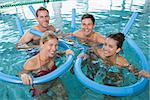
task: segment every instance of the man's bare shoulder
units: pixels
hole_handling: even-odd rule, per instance
[[[36,25],[32,27],[32,29],[40,31],[40,29],[39,25]]]
[[[77,36],[82,36],[82,30],[78,30],[72,33],[74,34],[72,35]]]
[[[95,34],[99,36],[104,37],[100,32],[94,32]]]

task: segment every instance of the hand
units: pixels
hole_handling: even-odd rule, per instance
[[[68,54],[74,55],[74,52],[72,50],[68,49],[67,51],[66,49],[66,55],[70,55]]]
[[[57,30],[56,33],[59,39],[62,39],[63,37],[63,32],[61,30]]]
[[[25,73],[24,73],[20,75],[20,77],[23,82],[23,84],[30,85],[32,84],[32,80],[31,76]]]
[[[73,36],[73,33],[66,33],[68,34],[64,34],[63,37],[65,38],[71,36]]]
[[[83,57],[83,60],[87,60],[85,59],[89,58],[89,55],[82,53],[81,53],[76,57],[79,58]]]
[[[87,49],[89,52],[94,52],[94,51],[93,47],[91,47]]]
[[[25,43],[18,43],[20,44],[16,44],[16,49],[28,49],[30,47]]]
[[[75,45],[75,41],[72,40],[68,38],[69,39],[66,39],[67,44],[74,45]]]
[[[139,73],[139,77],[143,76],[149,78],[150,80],[150,75],[146,72],[143,70],[142,69]]]

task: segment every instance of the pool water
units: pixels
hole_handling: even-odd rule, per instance
[[[50,13],[51,20],[49,21],[56,27],[63,30],[65,34],[70,31],[71,25],[71,14],[72,8],[76,8],[77,15],[76,18],[77,29],[81,28],[80,27],[80,19],[83,14],[87,12],[93,14],[96,19],[96,26],[95,30],[106,36],[107,36],[111,33],[122,31],[122,30],[132,14],[132,12],[136,11],[140,12],[133,26],[128,34],[129,37],[133,39],[142,50],[150,65],[150,56],[149,58],[150,48],[149,34],[150,28],[150,6],[149,8],[150,3],[149,0],[139,0],[141,1],[133,0],[112,0],[108,1],[104,0],[99,1],[97,0],[64,0],[66,1],[61,1],[45,3],[33,4],[33,7],[36,9],[41,6],[47,7]],[[31,26],[37,23],[33,16],[28,7],[30,5],[25,5],[21,6],[17,6],[1,8],[0,11],[0,71],[4,71],[6,73],[13,75],[20,71],[26,59],[26,55],[24,51],[19,51],[15,49],[15,45],[18,40],[18,32],[15,20],[16,14],[21,19],[23,24],[24,30],[31,28]],[[103,100],[104,96],[100,93],[95,93],[82,85],[71,72],[68,72],[61,76],[61,78],[66,88],[69,96],[69,100]],[[0,92],[1,100],[33,100],[29,92],[29,87],[24,85],[13,84],[0,81]],[[141,93],[133,96],[123,97],[118,97],[119,100],[150,100],[149,85],[148,87]],[[140,68],[140,62],[136,54],[132,52],[132,48],[129,49],[126,45],[124,47],[126,51],[125,52],[127,58],[131,62],[136,66]],[[79,50],[75,48],[71,49]]]
[[[107,65],[102,61],[102,59],[98,59],[98,58],[94,60],[90,59],[86,59],[86,60],[82,62],[82,70],[85,75],[92,80],[100,84],[110,84],[110,86],[115,86],[120,87],[127,86],[135,84],[138,80],[138,77],[136,77],[130,72],[129,71],[127,68],[120,68],[116,65],[110,66],[112,65]]]

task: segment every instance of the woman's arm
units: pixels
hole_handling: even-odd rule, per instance
[[[150,74],[143,70],[142,69],[139,73],[139,77],[143,76],[149,79],[150,79]]]
[[[140,75],[139,74],[139,70],[131,65],[130,63],[127,67],[130,72],[131,72],[136,76]]]
[[[146,71],[142,70],[141,71],[134,67],[130,64],[128,66],[129,71],[131,72],[136,76],[141,77],[142,76],[147,78],[150,79],[150,73],[149,75]]]
[[[120,56],[118,56],[118,62],[117,63],[119,66],[127,68],[128,70],[136,76],[140,75],[138,74],[139,70],[130,64],[129,63],[124,57]]]
[[[23,84],[30,85],[32,84],[32,77],[27,73],[31,72],[31,69],[33,64],[31,60],[27,60],[27,61],[24,66],[24,67],[20,73],[19,74],[20,77],[23,82]]]

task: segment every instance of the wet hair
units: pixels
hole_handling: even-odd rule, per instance
[[[41,11],[47,11],[49,14],[49,12],[46,8],[42,7],[38,8],[40,9],[37,9],[36,13],[36,17],[38,17],[38,12]]]
[[[90,18],[92,21],[94,25],[95,23],[95,19],[93,15],[87,13],[85,14],[81,17],[81,22],[83,19]]]
[[[55,39],[58,40],[58,38],[55,34],[54,36],[54,32],[52,31],[48,31],[44,32],[44,33],[41,38],[40,43],[42,43],[43,44],[51,39]]]
[[[125,39],[125,37],[123,33],[119,32],[115,34],[111,34],[107,37],[110,38],[111,38],[117,41],[117,48],[121,48]]]

